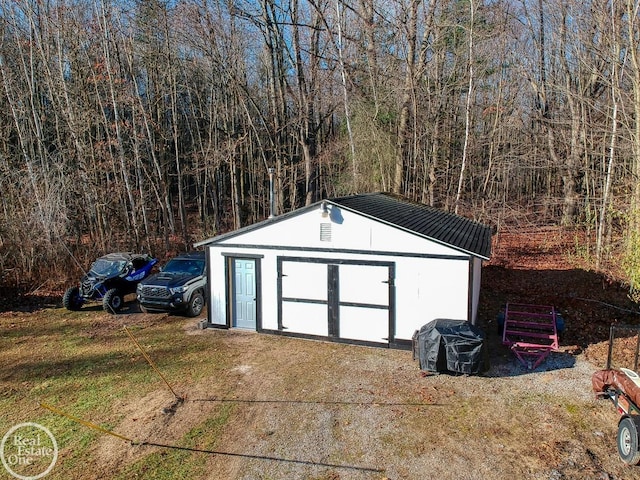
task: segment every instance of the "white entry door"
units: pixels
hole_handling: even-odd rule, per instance
[[[237,258],[233,260],[234,276],[234,283],[233,287],[234,297],[234,306],[233,310],[232,327],[256,330],[256,261],[253,259],[241,259]]]

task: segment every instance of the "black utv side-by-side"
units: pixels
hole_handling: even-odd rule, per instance
[[[90,269],[82,278],[79,285],[73,286],[67,289],[63,297],[63,306],[69,310],[80,310],[83,304],[88,301],[102,301],[104,310],[110,313],[117,313],[122,307],[124,303],[124,296],[135,292],[139,282],[150,275],[153,266],[157,263],[156,259],[147,254],[136,254],[128,252],[106,254],[99,258],[92,264]]]

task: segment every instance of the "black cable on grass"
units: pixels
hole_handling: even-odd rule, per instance
[[[353,470],[379,473],[384,472],[384,469],[368,467],[339,464],[335,464],[320,462],[280,458],[261,455],[245,454],[202,449],[190,447],[182,447],[173,445],[169,445],[150,442],[143,442],[137,445],[144,445],[151,446],[195,452],[206,453],[217,455],[231,456],[262,460],[282,462],[301,464],[311,466],[316,466],[329,468]]]
[[[159,370],[155,365],[151,359],[146,353],[138,342],[133,335],[125,325],[123,328],[133,342],[153,369],[162,379],[175,397],[178,404],[182,403],[184,401],[184,397],[179,396],[173,389],[169,383]]]
[[[173,445],[150,442],[139,442],[104,428],[92,423],[68,414],[57,408],[45,403],[40,403],[40,406],[51,411],[99,432],[113,436],[129,443],[133,446],[153,446],[163,448],[172,449],[217,455],[239,457],[261,460],[291,463],[330,468],[380,473],[385,471],[382,469],[367,467],[326,463],[282,458],[259,455],[246,454],[203,449],[191,447],[184,447]]]

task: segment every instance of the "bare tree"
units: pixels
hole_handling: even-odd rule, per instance
[[[474,36],[475,8],[474,0],[469,0],[469,9],[468,44],[468,83],[466,95],[465,110],[465,126],[464,141],[460,169],[458,184],[454,205],[454,212],[458,215],[467,163],[468,159],[470,138],[471,118],[471,105],[473,97],[474,87]]]

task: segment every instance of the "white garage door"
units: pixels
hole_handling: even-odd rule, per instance
[[[339,270],[340,279],[339,300],[339,337],[342,338],[381,343],[389,343],[389,267],[385,266],[355,265],[340,265]]]
[[[391,310],[390,293],[392,289],[392,264],[365,264],[353,262],[332,262],[322,259],[280,259],[280,328],[287,333],[322,336],[372,343],[388,344],[393,315]]]
[[[313,335],[328,336],[327,307],[327,265],[307,262],[296,262],[288,261],[281,264],[281,327],[285,332]]]

